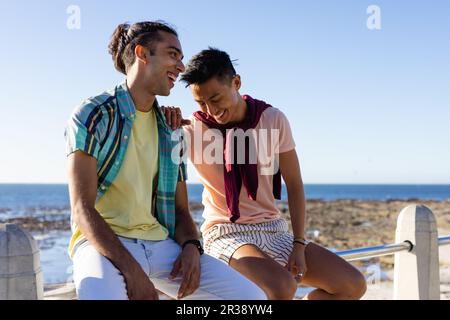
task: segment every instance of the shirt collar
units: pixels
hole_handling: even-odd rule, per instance
[[[125,81],[116,86],[116,95],[117,103],[119,108],[120,114],[122,118],[133,118],[135,117],[136,109],[134,103],[132,99]]]
[[[134,120],[136,112],[135,106],[130,94],[127,86],[126,81],[121,82],[116,88],[116,93],[117,101],[120,112],[121,118],[130,118]],[[168,130],[169,128],[166,122],[165,116],[160,109],[159,104],[156,98],[154,102],[153,107],[156,113],[158,125],[159,125]]]

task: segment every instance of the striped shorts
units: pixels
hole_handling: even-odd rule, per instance
[[[237,249],[244,245],[251,244],[256,246],[269,256],[282,265],[286,265],[293,246],[293,235],[289,232],[288,225],[285,219],[281,218],[272,221],[254,224],[241,224],[231,223],[217,224],[206,231],[203,235],[203,240],[205,252],[229,265],[231,257]]]

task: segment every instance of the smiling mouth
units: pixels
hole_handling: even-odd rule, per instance
[[[167,73],[169,80],[172,80],[170,81],[175,82],[178,76],[175,74],[171,72],[169,72]]]
[[[213,116],[216,117],[214,118],[220,119],[225,115],[226,111],[226,109],[221,112]]]

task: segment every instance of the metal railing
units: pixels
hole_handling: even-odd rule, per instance
[[[438,237],[437,225],[435,217],[433,213],[427,206],[420,205],[410,205],[404,208],[400,213],[397,219],[397,224],[395,232],[395,243],[393,244],[375,246],[334,252],[338,255],[348,261],[360,260],[389,255],[395,255],[393,280],[393,299],[440,299],[440,273],[439,246],[450,244],[450,235]]]
[[[410,252],[413,250],[414,246],[410,241],[405,241],[401,243],[367,247],[359,248],[355,249],[345,250],[334,252],[338,255],[348,261],[354,261],[361,260],[378,257],[389,255],[399,252],[407,251]],[[450,244],[450,236],[444,236],[438,238],[438,246],[446,245]]]

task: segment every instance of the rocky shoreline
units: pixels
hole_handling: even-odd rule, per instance
[[[336,200],[332,201],[316,200],[307,200],[307,236],[316,242],[326,247],[340,250],[391,243],[395,240],[396,221],[399,213],[405,207],[412,204],[423,204],[429,207],[436,216],[438,228],[450,230],[450,199],[443,201],[436,201],[413,199],[407,200],[370,201],[362,200]],[[70,230],[69,216],[61,215],[48,214],[39,216],[29,217],[19,217],[7,219],[0,219],[0,223],[15,223],[34,233],[44,233],[55,230]],[[290,217],[287,202],[279,202],[278,206],[283,216],[290,222]],[[197,212],[197,217],[204,207],[199,203],[193,201],[190,205],[191,212]],[[394,256],[382,257],[380,262],[387,267],[392,266]]]

